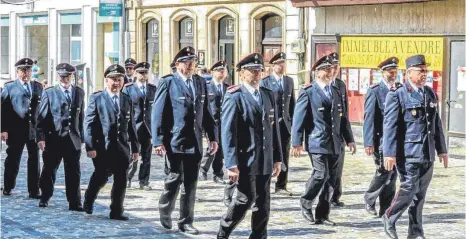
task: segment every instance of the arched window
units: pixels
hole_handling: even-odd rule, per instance
[[[232,84],[234,77],[235,72],[233,67],[234,61],[234,57],[235,57],[234,53],[235,23],[235,19],[228,15],[227,15],[219,19],[218,27],[219,25],[218,34],[219,38],[218,39],[218,59],[227,61],[228,66],[228,70],[229,78],[227,79],[227,83]]]
[[[193,19],[189,17],[185,17],[179,21],[179,49],[181,49],[187,46],[193,46],[194,27],[194,23]]]
[[[282,17],[276,14],[271,13],[266,15],[261,18],[262,26],[262,54],[263,52],[265,66],[268,67],[268,63],[271,58],[278,52],[282,51]]]

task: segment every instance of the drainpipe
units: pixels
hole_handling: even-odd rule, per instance
[[[119,45],[120,45],[119,55],[119,59],[120,65],[124,65],[126,48],[125,44],[126,28],[127,22],[126,15],[127,17],[126,10],[126,0],[121,0],[122,4],[122,15],[120,21],[120,41]]]

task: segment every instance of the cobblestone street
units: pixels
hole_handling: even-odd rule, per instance
[[[152,161],[151,184],[154,190],[149,192],[133,189],[127,191],[125,203],[126,212],[130,217],[129,221],[122,222],[108,219],[110,199],[111,180],[101,192],[96,203],[93,215],[68,211],[64,188],[63,163],[59,169],[55,193],[47,209],[38,208],[38,200],[27,199],[26,176],[26,154],[23,154],[23,159],[17,181],[17,186],[10,197],[1,197],[1,222],[2,238],[214,238],[218,229],[220,216],[227,210],[222,201],[223,186],[213,183],[209,173],[209,181],[199,181],[194,225],[201,231],[201,235],[192,237],[181,233],[176,230],[165,230],[160,225],[157,205],[163,184],[163,159],[153,156]],[[301,215],[299,204],[299,196],[288,197],[272,195],[271,216],[268,229],[269,238],[385,238],[381,220],[367,214],[363,207],[363,194],[372,177],[374,170],[372,159],[363,155],[362,145],[358,145],[358,154],[346,156],[343,180],[344,186],[342,201],[346,203],[345,207],[332,210],[331,217],[338,225],[334,227],[310,225]],[[436,162],[433,179],[429,189],[424,210],[424,227],[427,238],[465,238],[465,159],[451,158],[449,169],[444,169],[442,165]],[[311,165],[307,154],[299,158],[291,158],[291,167],[289,189],[302,194],[306,182],[311,172]],[[92,161],[83,154],[81,161],[81,187],[83,196],[93,169]],[[250,211],[245,219],[234,232],[231,238],[247,238],[250,231]],[[400,238],[406,238],[408,220],[406,211],[397,227]],[[2,151],[2,174],[3,172],[3,162],[6,155]],[[172,216],[176,220],[178,216],[177,208]]]

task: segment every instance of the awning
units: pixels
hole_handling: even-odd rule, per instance
[[[425,2],[434,1],[432,0],[291,0],[293,7],[298,7],[296,8],[305,7],[323,7],[336,6],[355,5],[359,5],[382,4],[405,3],[421,2]],[[434,0],[437,1],[439,0]]]

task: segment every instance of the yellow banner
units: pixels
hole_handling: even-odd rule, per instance
[[[406,69],[405,64],[405,59],[413,55],[421,54],[425,55],[427,63],[430,63],[429,70],[438,71],[442,71],[443,67],[443,61],[444,39],[441,37],[382,37],[355,37],[351,36],[341,38],[340,51],[340,61],[342,67],[357,68],[378,68],[379,63],[393,56],[400,58],[399,68]]]

